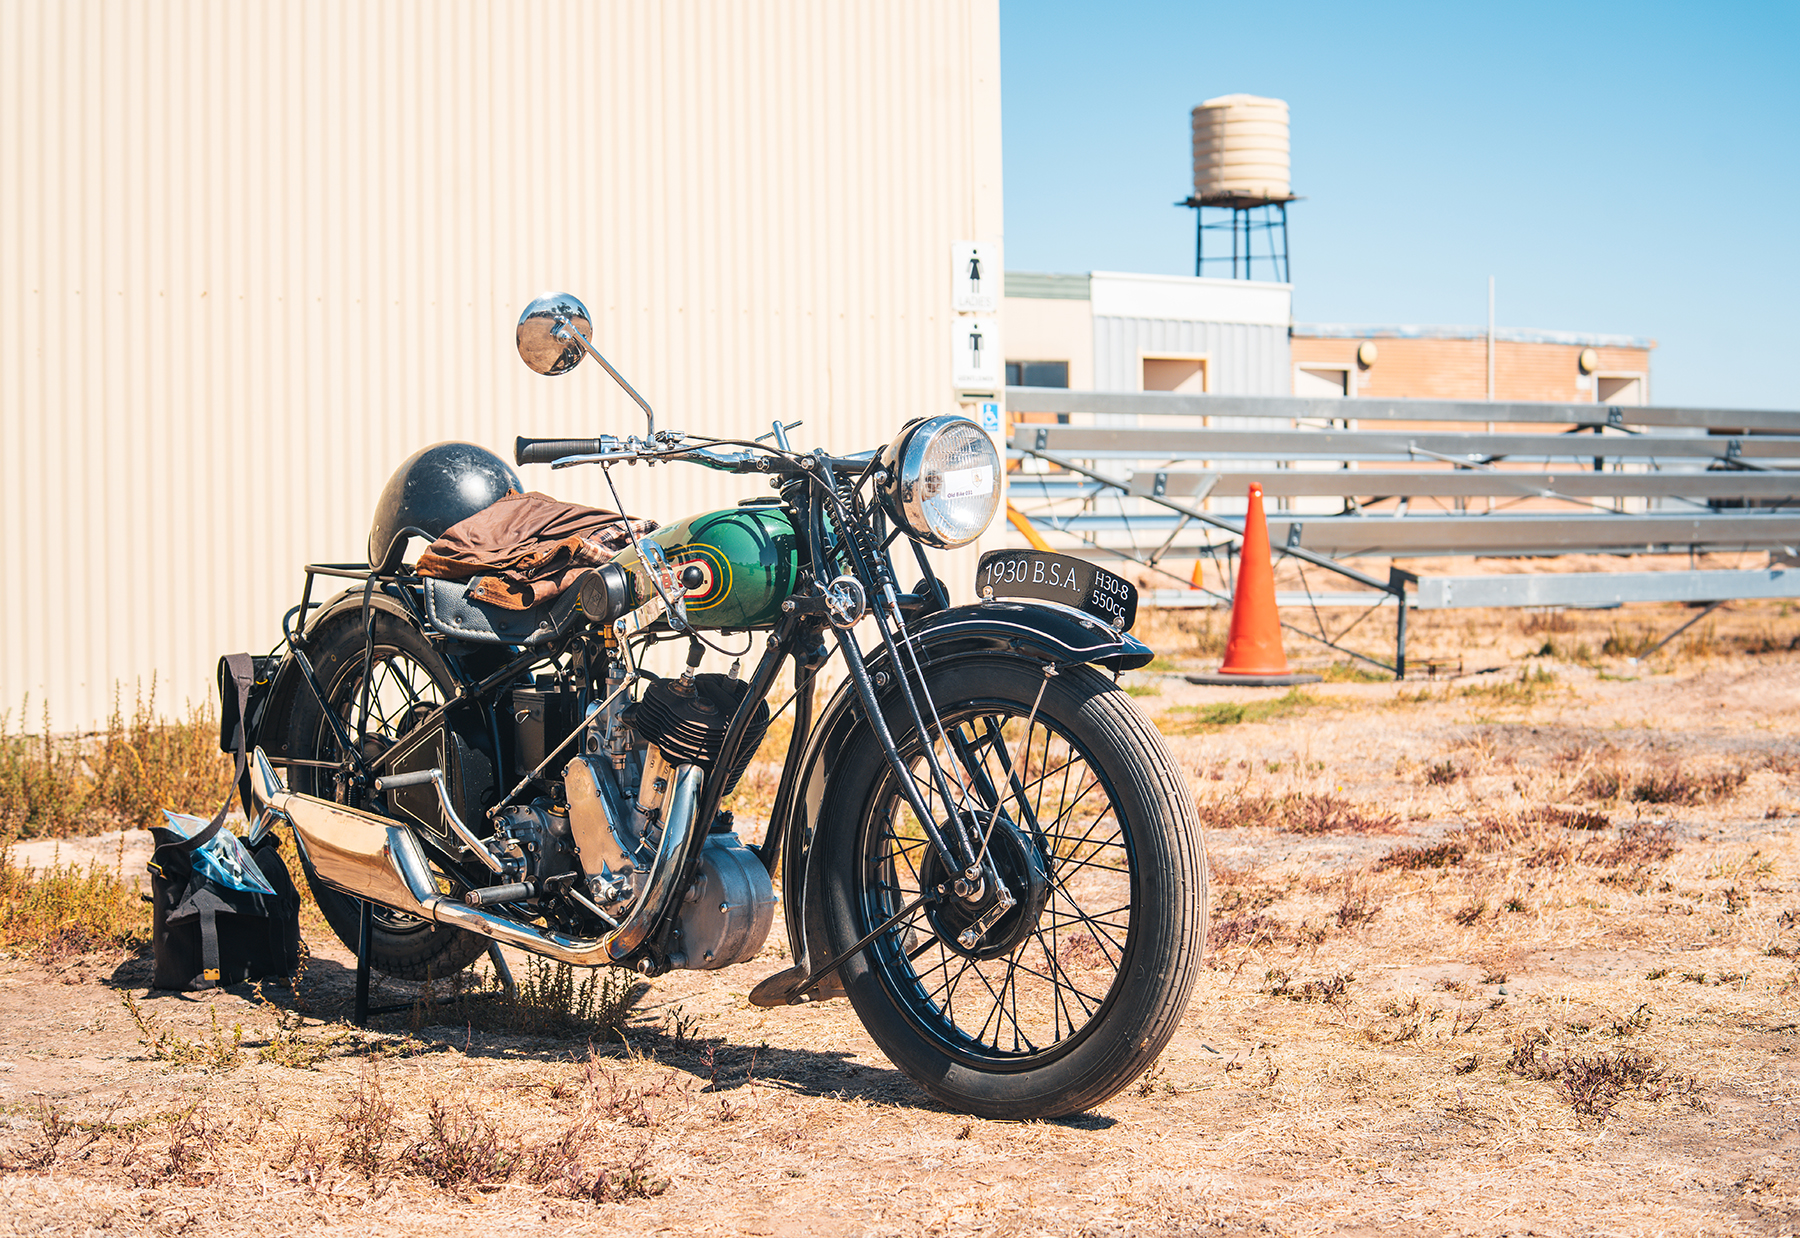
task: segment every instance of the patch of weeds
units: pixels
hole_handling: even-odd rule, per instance
[[[1452,1064],[1453,1072],[1459,1076],[1471,1074],[1479,1067],[1481,1059],[1476,1054],[1469,1054],[1457,1059]]]
[[[1129,696],[1140,698],[1162,696],[1162,686],[1157,683],[1133,683],[1125,686],[1125,690]]]
[[[1465,771],[1461,770],[1451,760],[1447,759],[1441,762],[1428,766],[1424,772],[1424,781],[1430,786],[1443,786],[1450,785],[1464,776]]]
[[[671,1008],[666,1024],[666,1031],[676,1046],[681,1046],[693,1043],[698,1039],[698,1033],[701,1020],[699,1016],[686,1011],[683,1005],[678,1003]]]
[[[1258,880],[1253,869],[1236,869],[1214,862],[1210,867],[1210,876],[1213,889],[1213,908],[1216,913],[1228,916],[1257,912],[1267,908],[1287,895],[1292,883],[1276,885]]]
[[[166,1061],[176,1066],[216,1071],[229,1071],[242,1064],[243,1026],[236,1023],[228,1036],[220,1024],[216,1008],[210,1010],[211,1022],[210,1032],[197,1039],[190,1039],[156,1027],[128,989],[122,992],[123,1002],[140,1032],[140,1043],[145,1046],[152,1060]]]
[[[510,1150],[497,1129],[470,1104],[452,1105],[441,1099],[433,1099],[428,1115],[426,1136],[407,1145],[400,1154],[399,1167],[416,1176],[423,1177],[441,1187],[463,1190],[492,1190],[511,1177],[518,1165],[517,1154]]]
[[[333,1055],[343,1039],[341,1035],[332,1035],[319,1040],[309,1040],[300,1034],[305,1018],[300,1012],[276,1009],[276,1025],[267,1043],[257,1051],[257,1060],[291,1069],[314,1069],[320,1061]]]
[[[1503,705],[1529,705],[1541,699],[1557,683],[1555,674],[1542,667],[1521,669],[1517,680],[1503,680],[1495,683],[1465,686],[1458,694],[1463,698]]]
[[[1202,825],[1208,829],[1259,828],[1306,835],[1343,834],[1375,834],[1391,832],[1399,820],[1398,814],[1371,810],[1332,793],[1287,793],[1279,795],[1256,795],[1203,803],[1199,807]]]
[[[377,1068],[370,1066],[364,1070],[355,1093],[342,1104],[334,1115],[334,1125],[341,1139],[339,1158],[346,1167],[357,1170],[373,1180],[386,1164],[386,1149],[398,1132],[397,1111],[385,1095]]]
[[[1611,1116],[1624,1096],[1631,1094],[1652,1102],[1675,1096],[1697,1110],[1709,1108],[1698,1095],[1696,1079],[1672,1072],[1654,1055],[1638,1049],[1621,1049],[1585,1056],[1565,1054],[1556,1059],[1538,1042],[1528,1042],[1517,1046],[1506,1067],[1521,1078],[1552,1083],[1561,1098],[1580,1116],[1600,1122]]]
[[[1440,1017],[1442,1013],[1434,1007],[1426,1005],[1418,995],[1412,995],[1404,1003],[1396,997],[1389,998],[1380,1008],[1380,1013],[1392,1023],[1364,1030],[1364,1036],[1371,1041],[1394,1044],[1411,1042],[1422,1038],[1426,1026]]]
[[[1600,831],[1610,827],[1611,821],[1606,815],[1594,811],[1545,805],[1528,810],[1522,817],[1524,821],[1580,831]]]
[[[1544,641],[1534,656],[1544,658],[1557,659],[1583,665],[1591,664],[1595,658],[1592,647],[1585,642],[1573,641],[1559,641],[1552,638]]]
[[[1703,971],[1697,972],[1684,970],[1679,973],[1679,980],[1703,986],[1707,981],[1707,973]]]
[[[1763,952],[1765,956],[1779,958],[1793,958],[1800,954],[1800,920],[1800,912],[1790,909],[1781,912],[1776,918],[1770,939]],[[1791,936],[1798,936],[1794,941],[1786,941]]]
[[[1602,644],[1601,654],[1611,657],[1641,657],[1657,644],[1659,638],[1653,630],[1641,627],[1629,631],[1614,623]]]
[[[1503,902],[1501,909],[1506,913],[1522,914],[1529,910],[1528,906],[1523,898],[1516,895],[1507,897]]]
[[[1202,706],[1176,706],[1164,715],[1164,731],[1171,736],[1192,736],[1247,722],[1266,722],[1288,717],[1325,702],[1299,689],[1291,689],[1280,698],[1245,702],[1223,702]]]
[[[1487,911],[1487,903],[1483,900],[1477,899],[1470,901],[1453,913],[1452,918],[1460,926],[1468,927],[1478,922]]]
[[[1665,968],[1655,968],[1646,973],[1646,980],[1653,981],[1665,978],[1669,973],[1669,969]]]
[[[430,1000],[429,988],[413,1012],[415,1028],[436,1024],[561,1039],[613,1039],[650,987],[627,972],[611,968],[584,969],[580,978],[572,965],[534,957],[527,960],[516,981],[516,994],[508,997],[497,975],[481,973],[476,988],[460,990],[455,1001],[440,1005]]]
[[[1547,609],[1530,611],[1520,625],[1521,632],[1528,635],[1540,633],[1563,633],[1575,631],[1576,626],[1574,620],[1565,611],[1558,609]]]
[[[1671,858],[1676,852],[1672,829],[1668,824],[1636,822],[1622,828],[1614,845],[1595,856],[1594,863],[1608,867],[1620,867],[1627,864],[1640,865],[1657,863]]]
[[[1208,935],[1208,945],[1217,948],[1239,945],[1253,947],[1278,943],[1284,935],[1285,927],[1281,922],[1259,914],[1235,916],[1212,925]]]
[[[1716,803],[1733,795],[1747,781],[1749,770],[1739,767],[1702,774],[1691,773],[1678,761],[1666,761],[1646,771],[1633,773],[1615,762],[1597,767],[1586,774],[1577,788],[1578,792],[1593,801],[1624,801],[1633,803],[1696,806]]]
[[[13,731],[11,712],[0,714],[0,823],[7,823],[23,837],[60,837],[93,829],[96,816],[123,825],[147,826],[161,822],[163,807],[193,812],[216,805],[231,785],[232,759],[219,751],[217,709],[209,702],[189,710],[186,718],[171,722],[158,717],[155,703],[156,681],[153,675],[147,695],[140,687],[128,719],[122,706],[120,689],[115,685],[114,706],[103,733],[59,738],[52,735],[46,703],[41,734]],[[29,706],[21,707],[21,724]]]
[[[1357,683],[1379,683],[1392,682],[1393,674],[1375,670],[1363,665],[1346,661],[1334,663],[1320,671],[1323,682],[1334,683],[1348,682]]]
[[[1294,983],[1288,973],[1280,969],[1269,969],[1265,976],[1263,992],[1270,996],[1299,1002],[1341,1005],[1347,1001],[1347,986],[1356,979],[1353,973],[1339,973],[1322,980],[1309,980],[1299,984]]]
[[[1338,927],[1343,930],[1371,921],[1379,912],[1380,904],[1372,899],[1367,891],[1354,890],[1347,893],[1333,914]]]
[[[93,865],[84,870],[72,865],[54,865],[41,871],[31,865],[15,866],[11,859],[12,837],[0,834],[0,948],[52,959],[103,949],[131,949],[149,943],[151,912],[140,896],[139,884]]]
[[[1647,1003],[1642,1003],[1628,1015],[1610,1020],[1604,1028],[1609,1034],[1621,1038],[1634,1036],[1648,1026],[1654,1013],[1653,1008]]]
[[[1373,866],[1375,871],[1442,869],[1461,864],[1467,852],[1462,845],[1452,842],[1441,842],[1434,844],[1396,848],[1378,859]]]

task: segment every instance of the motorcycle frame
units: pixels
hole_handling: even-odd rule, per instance
[[[843,960],[812,967],[808,945],[818,937],[809,912],[811,841],[794,826],[806,784],[830,776],[818,766],[822,731],[863,727],[875,736],[917,816],[949,868],[971,881],[1000,879],[960,812],[940,824],[927,809],[884,718],[883,702],[900,702],[924,743],[926,771],[946,805],[960,801],[938,755],[939,741],[952,748],[924,679],[934,653],[979,652],[1031,662],[1050,676],[1061,666],[1090,662],[1106,665],[1148,650],[1128,635],[1052,604],[1006,601],[1004,616],[986,603],[952,609],[947,592],[917,540],[896,524],[890,531],[883,502],[859,493],[881,468],[881,459],[835,458],[817,451],[763,456],[758,469],[773,474],[796,534],[798,576],[794,590],[767,631],[763,649],[701,792],[693,821],[711,826],[723,800],[723,781],[711,772],[735,767],[759,707],[790,660],[794,667],[794,739],[785,758],[764,840],[752,850],[767,871],[783,876],[785,918],[794,959],[807,974],[794,991],[796,1001]],[[457,682],[455,693],[414,723],[414,731],[443,725],[456,707],[478,708],[493,750],[496,785],[504,788],[507,765],[493,696],[535,666],[588,657],[599,629],[585,624],[539,647],[527,647],[477,679],[454,640],[431,626],[418,599],[423,577],[373,571],[367,564],[309,564],[300,602],[282,619],[288,677],[278,673],[254,729],[284,692],[311,692],[347,758],[328,767],[366,787],[382,774],[381,759],[365,760],[375,610],[383,610],[413,625],[438,647]],[[346,720],[331,708],[307,652],[309,629],[354,605],[361,613],[365,640],[363,690],[356,717]],[[679,899],[671,897],[643,942],[616,963],[634,963],[647,975],[668,970]],[[836,569],[858,580],[870,605],[848,624],[831,621],[825,589]],[[834,653],[843,654],[849,675],[822,718],[815,718],[814,682]],[[911,543],[923,579],[909,594],[898,591],[891,545],[902,536]],[[473,888],[488,874],[426,834],[420,836],[438,861]],[[692,828],[671,889],[684,891],[695,877],[708,828]],[[360,604],[353,589],[325,603],[311,600],[319,577],[362,582]],[[856,640],[854,622],[873,616],[880,640],[867,655]],[[667,614],[644,629],[666,640],[682,635]],[[282,755],[271,759],[290,768],[324,768],[326,764]],[[847,487],[838,476],[854,470],[859,474]],[[835,652],[824,644],[827,632],[837,637]],[[1029,624],[1009,613],[1031,611]],[[514,797],[506,793],[489,818]],[[594,688],[594,668],[583,668]]]

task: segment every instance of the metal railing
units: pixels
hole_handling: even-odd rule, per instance
[[[1297,398],[1091,392],[1014,387],[1007,389],[1013,459],[1010,500],[1030,524],[1095,557],[1127,560],[1188,586],[1165,562],[1199,557],[1216,561],[1229,588],[1234,551],[1242,536],[1241,497],[1254,480],[1272,503],[1267,525],[1276,556],[1297,561],[1303,590],[1282,602],[1309,604],[1316,632],[1283,621],[1287,629],[1404,676],[1406,613],[1409,607],[1619,604],[1622,573],[1490,577],[1418,576],[1391,567],[1384,580],[1343,561],[1373,557],[1520,556],[1770,551],[1792,557],[1800,543],[1800,413],[1579,404]],[[1800,571],[1663,571],[1637,574],[1628,600],[1722,601],[1740,597],[1800,596]],[[1391,666],[1341,644],[1347,631],[1384,603],[1397,606],[1395,652]],[[1152,592],[1160,605],[1221,604],[1229,591],[1189,587]],[[1318,610],[1347,604],[1365,607],[1348,628],[1332,633]],[[1328,594],[1312,589],[1304,567],[1315,567],[1360,588]]]

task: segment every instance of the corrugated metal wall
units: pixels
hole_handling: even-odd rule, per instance
[[[213,0],[13,0],[0,8],[0,710],[49,701],[58,728],[91,724],[109,710],[114,684],[155,681],[165,711],[204,694],[218,652],[269,648],[307,560],[361,560],[372,499],[399,460],[428,441],[466,437],[510,455],[511,436],[637,431],[641,416],[595,365],[554,380],[528,373],[512,349],[514,320],[531,295],[555,286],[587,300],[602,348],[658,410],[660,426],[749,436],[778,416],[807,420],[799,440],[849,451],[883,441],[906,416],[949,408],[950,244],[1001,238],[997,0],[308,0],[266,5]],[[681,468],[621,472],[628,507],[673,516],[740,494],[714,475]],[[604,501],[598,472],[533,469],[526,482],[578,501]]]
[[[1141,391],[1140,357],[1144,354],[1207,355],[1212,369],[1210,391],[1221,395],[1288,395],[1292,394],[1290,347],[1286,328],[1281,326],[1106,316],[1096,315],[1094,322],[1095,389],[1101,391]]]

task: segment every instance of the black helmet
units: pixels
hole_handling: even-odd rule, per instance
[[[421,449],[403,462],[386,483],[376,504],[368,545],[369,564],[377,572],[392,572],[401,565],[410,536],[436,540],[455,524],[486,508],[509,492],[523,492],[524,486],[519,474],[500,457],[470,442],[443,442]]]

